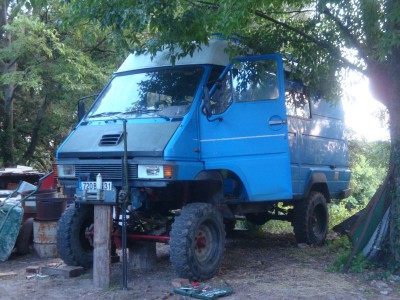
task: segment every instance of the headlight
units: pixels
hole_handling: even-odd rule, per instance
[[[155,179],[172,178],[172,166],[168,165],[138,165],[138,178],[141,179]]]
[[[73,165],[69,165],[59,164],[61,165],[57,165],[58,172],[58,176],[59,178],[68,177],[75,177],[75,166]]]

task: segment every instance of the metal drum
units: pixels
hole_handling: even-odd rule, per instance
[[[50,198],[46,199],[42,198],[37,198],[36,201],[36,218],[34,218],[38,221],[58,221],[64,211],[66,207],[66,199],[62,198]]]
[[[57,236],[57,229],[58,221],[40,221],[34,220],[33,224],[34,244],[34,250],[37,255],[41,258],[54,258],[58,257],[57,244],[56,246]]]

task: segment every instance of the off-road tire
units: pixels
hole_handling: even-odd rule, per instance
[[[67,208],[59,220],[57,236],[57,247],[60,258],[68,265],[75,266],[81,266],[85,268],[91,268],[93,263],[93,248],[89,240],[86,238],[85,233],[86,229],[94,222],[94,213],[93,206],[83,205],[78,208],[72,205]]]
[[[30,253],[32,244],[33,244],[33,218],[28,218],[23,224],[20,229],[16,244],[17,253],[21,255],[25,255],[29,253]]]
[[[310,245],[322,245],[325,240],[328,227],[328,219],[329,221],[328,210],[326,200],[323,194],[319,192],[314,191],[309,194],[309,196],[294,205],[294,209],[293,224],[295,236],[298,243],[306,243]]]
[[[217,209],[213,205],[205,203],[191,203],[182,208],[180,215],[175,218],[170,234],[170,260],[176,271],[180,277],[195,280],[204,280],[212,278],[218,270],[222,262],[225,245],[225,234],[223,220],[221,215]]]

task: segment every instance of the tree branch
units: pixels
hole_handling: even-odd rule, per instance
[[[18,56],[16,59],[15,57],[15,59],[8,63],[6,63],[5,67],[8,69],[12,68],[17,62],[19,58]]]
[[[97,44],[92,47],[89,47],[83,50],[85,52],[90,52],[95,50],[99,50],[100,52],[99,46],[100,48],[100,45],[104,43],[107,39],[108,38],[104,38],[100,40]]]
[[[304,13],[315,12],[315,10],[311,10],[312,9],[308,10],[301,10],[285,11],[269,11],[270,14],[300,14]]]
[[[349,40],[352,45],[359,53],[359,54],[364,61],[368,64],[369,64],[369,60],[368,55],[367,55],[365,50],[357,39],[351,32],[348,27],[345,26],[338,17],[334,16],[329,9],[325,6],[322,12],[332,20],[341,31]]]
[[[201,4],[207,6],[214,9],[218,9],[219,8],[219,4],[212,3],[207,1],[197,0],[195,1],[186,1],[188,2],[194,4],[192,5]]]
[[[33,155],[37,146],[39,135],[39,131],[41,127],[41,124],[47,109],[48,108],[50,104],[50,100],[47,94],[46,93],[44,100],[38,110],[36,116],[33,129],[32,128],[31,136],[31,140],[27,149],[24,154],[22,159],[24,163],[30,159]]]
[[[256,10],[255,15],[271,22],[283,28],[293,32],[297,34],[307,40],[313,43],[320,48],[325,50],[338,60],[344,67],[348,67],[352,69],[356,70],[365,75],[367,75],[366,70],[352,63],[341,55],[340,49],[336,48],[332,44],[325,42],[313,37],[306,33],[300,30],[285,23],[279,21],[273,18],[258,10]]]

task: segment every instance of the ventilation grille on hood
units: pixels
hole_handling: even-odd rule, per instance
[[[100,141],[99,145],[102,146],[113,146],[117,145],[121,142],[123,135],[123,133],[117,133],[115,134],[107,134],[103,135]]]

